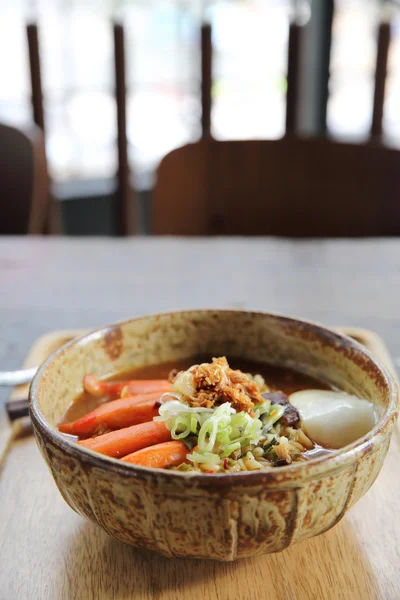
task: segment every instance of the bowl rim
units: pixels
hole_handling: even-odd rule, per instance
[[[136,478],[151,476],[171,481],[177,477],[200,483],[202,488],[208,481],[211,486],[231,486],[235,480],[238,483],[244,479],[251,485],[255,485],[261,481],[273,482],[279,487],[283,481],[311,479],[320,468],[325,475],[346,465],[349,461],[353,462],[368,452],[382,431],[395,421],[399,412],[400,393],[398,383],[387,367],[366,348],[356,340],[331,328],[313,321],[268,311],[237,309],[195,309],[160,312],[120,320],[93,330],[69,341],[53,352],[39,368],[32,381],[29,391],[29,410],[32,422],[58,446],[68,454],[101,468],[115,471],[125,476]],[[381,373],[388,392],[389,404],[373,428],[362,437],[351,444],[339,449],[334,453],[304,461],[300,461],[272,470],[245,471],[236,473],[206,473],[173,471],[135,465],[95,452],[69,439],[56,428],[49,424],[39,405],[39,386],[42,378],[50,364],[71,347],[102,338],[112,328],[151,318],[188,314],[208,313],[243,314],[264,316],[288,323],[304,325],[330,336],[333,341],[344,341],[368,359]]]

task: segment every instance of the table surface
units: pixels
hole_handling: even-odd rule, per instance
[[[400,355],[400,240],[387,239],[294,241],[279,239],[210,238],[206,239],[140,238],[126,240],[93,238],[79,239],[0,238],[0,369],[18,368],[33,341],[42,334],[55,329],[91,328],[131,316],[184,308],[247,308],[286,313],[332,325],[350,325],[373,329],[383,338],[394,358]],[[201,598],[210,593],[209,581],[218,578],[214,598],[250,598],[250,578],[270,574],[276,558],[260,557],[252,563],[241,561],[235,565],[221,565],[213,563],[163,560],[162,573],[152,573],[153,554],[130,549],[112,540],[70,511],[58,496],[47,498],[40,495],[40,481],[28,481],[33,476],[25,468],[23,447],[16,445],[11,452],[15,468],[15,492],[25,479],[37,492],[36,513],[21,515],[24,527],[34,529],[38,545],[46,549],[52,579],[39,582],[41,569],[35,553],[35,538],[29,535],[30,545],[21,538],[21,555],[8,556],[6,543],[14,533],[11,527],[11,510],[24,510],[21,494],[5,516],[0,505],[0,563],[7,566],[0,578],[0,599],[25,598]],[[299,567],[271,597],[287,600],[301,598],[335,598],[335,569],[302,570],[301,544],[287,551],[297,556]],[[380,596],[379,585],[373,583],[385,577],[370,564],[362,567],[353,564],[350,557],[337,557],[346,567],[342,573],[348,584],[349,598],[400,598],[400,581],[392,582]],[[46,534],[36,525],[42,510],[54,512],[53,529]],[[363,539],[354,527],[351,533],[354,549],[362,547]],[[321,537],[328,550],[330,535],[346,535],[346,530],[335,529]],[[93,581],[92,572],[102,573],[103,560],[108,563],[102,577]],[[139,566],[144,575],[140,581],[130,578]],[[56,553],[58,538],[66,550]],[[86,591],[73,584],[83,579]],[[35,454],[30,460],[40,462],[40,456]],[[39,477],[48,478],[49,474],[44,470]],[[1,391],[0,404],[7,394]],[[91,547],[87,547],[89,531]]]

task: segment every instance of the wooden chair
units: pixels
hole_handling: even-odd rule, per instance
[[[0,124],[0,234],[41,234],[45,232],[48,207],[48,181],[46,159],[43,135],[39,128],[33,127],[26,131],[21,131],[15,128]]]
[[[391,24],[395,14],[393,7],[385,6],[377,30],[377,46],[374,79],[374,86],[373,109],[370,130],[370,137],[375,141],[382,141],[385,92],[389,52],[391,41]],[[303,84],[301,73],[301,56],[305,33],[305,26],[293,20],[289,27],[287,61],[287,83],[285,131],[286,135],[298,134],[298,118],[301,111],[301,91]],[[211,128],[212,96],[212,76],[213,54],[211,24],[203,23],[201,30],[201,126],[203,139],[212,137]],[[324,42],[324,69],[321,88],[319,95],[320,129],[325,135],[327,129],[326,118],[326,112],[329,95],[329,84],[331,33],[334,11],[334,4],[331,0],[330,9],[327,14],[327,30]]]
[[[332,216],[336,204],[340,213],[341,201],[336,198],[331,206],[326,200],[333,197],[316,172],[343,170],[338,178],[327,176],[335,190],[342,180],[343,197],[349,198],[348,189],[358,189],[352,178],[345,159],[353,147],[356,154],[354,169],[362,174],[362,162],[375,153],[380,157],[384,155],[377,150],[359,150],[355,146],[335,144],[331,147],[327,140],[263,142],[213,142],[211,126],[212,98],[212,34],[210,25],[203,24],[201,32],[201,141],[172,152],[160,165],[154,199],[152,229],[154,233],[253,233],[287,233],[291,235],[323,235],[326,230],[328,235],[346,235],[385,231],[382,218],[375,224],[365,216],[350,225],[341,223],[339,218],[327,219],[316,229],[313,214],[300,220],[289,215],[289,205],[293,215],[307,213],[290,201],[291,196],[282,189],[287,184],[287,189],[308,198],[309,210],[321,211],[321,199],[313,189],[324,193],[324,214]],[[116,230],[119,235],[128,235],[135,232],[135,217],[136,199],[131,183],[127,146],[124,28],[117,22],[114,26],[115,89],[117,109],[118,186],[115,207]],[[299,55],[305,28],[295,22],[290,25],[288,46],[286,114],[286,137],[294,137],[298,132],[298,121],[301,83]],[[382,20],[378,32],[373,113],[370,138],[377,142],[381,141],[385,84],[390,37],[390,21]],[[37,25],[32,24],[27,27],[30,62],[33,113],[35,122],[45,130]],[[252,218],[233,219],[232,210],[238,210],[239,203],[244,200],[248,213],[255,213],[248,203],[253,202],[269,215],[270,223],[255,222]],[[320,96],[321,111],[321,131],[326,131],[326,105],[328,96],[330,35],[327,35],[326,64]],[[297,173],[303,160],[308,178],[315,173],[315,184],[304,180],[298,189],[286,182],[291,178],[289,170]],[[336,161],[331,165],[316,169],[315,164],[321,165],[322,157]],[[332,0],[327,29],[331,28],[334,4]],[[376,200],[370,194],[366,201],[371,210]],[[265,191],[274,190],[274,199],[262,197]],[[292,159],[297,152],[305,152],[300,161]],[[344,203],[345,214],[349,217],[352,209]],[[396,230],[396,224],[388,222],[387,230]],[[229,181],[237,182],[232,190]],[[280,203],[272,209],[272,202]],[[243,180],[238,180],[239,172]],[[281,157],[278,163],[275,156]]]
[[[121,23],[113,23],[114,51],[115,93],[117,112],[117,148],[118,156],[117,189],[115,201],[115,227],[118,235],[130,235],[135,233],[137,204],[135,193],[132,183],[132,174],[129,165],[126,126],[126,110],[125,41],[124,28]],[[211,138],[212,84],[212,44],[211,25],[204,23],[201,29],[201,45],[200,49],[201,61],[201,120],[202,138],[207,139]],[[28,43],[32,98],[32,114],[35,123],[45,132],[46,128],[41,75],[41,66],[38,28],[36,23],[29,23],[26,30]],[[298,62],[299,46],[301,39],[302,28],[294,23],[290,26],[289,37],[287,110],[286,123],[287,133],[294,133],[296,129],[296,109],[298,98]]]
[[[205,140],[176,149],[166,156],[159,166],[152,207],[152,233],[174,235],[271,235],[298,236],[367,236],[400,234],[400,151],[376,145],[358,145],[333,142],[327,139],[304,139],[288,136],[278,141],[246,141],[220,142],[213,140]]]
[[[391,12],[389,12],[387,17],[384,18],[379,25],[378,31],[377,42],[376,64],[375,68],[374,87],[373,110],[370,132],[371,138],[380,141],[382,140],[385,93],[388,59],[391,40]]]
[[[115,221],[115,227],[117,235],[130,235],[136,232],[136,202],[135,193],[131,181],[131,172],[128,160],[128,149],[126,127],[126,92],[125,45],[124,26],[119,23],[113,23],[114,54],[115,94],[117,113],[117,146],[118,160],[117,185],[114,209]],[[32,98],[32,111],[34,122],[45,132],[45,122],[41,74],[41,66],[38,27],[36,23],[29,23],[26,29],[28,43]]]
[[[42,85],[41,72],[40,51],[38,29],[36,23],[29,23],[26,28],[28,47],[29,68],[31,84],[32,117],[34,122],[40,129],[45,137],[46,133],[45,113],[44,109]],[[44,233],[55,234],[62,233],[61,214],[60,206],[51,189],[51,182],[49,177],[48,180],[47,198],[47,212],[45,222]]]
[[[127,133],[126,114],[126,80],[125,39],[124,28],[121,23],[114,23],[113,27],[114,41],[115,85],[115,95],[117,110],[117,143],[118,151],[117,194],[115,208],[115,218],[117,234],[121,236],[131,235],[135,233],[137,217],[136,195],[132,182],[132,173],[129,165]]]
[[[210,234],[314,236],[400,235],[400,204],[398,200],[400,192],[400,152],[381,147],[383,113],[387,64],[390,41],[390,19],[383,18],[378,28],[373,111],[370,133],[372,143],[365,145],[344,144],[324,139],[297,139],[300,78],[300,63],[299,58],[304,28],[294,22],[290,25],[288,47],[286,117],[286,136],[279,141],[253,141],[219,142],[212,139],[211,126],[212,52],[210,25],[202,27],[202,138],[199,142],[174,150],[161,161],[158,169],[152,207],[152,233],[175,235],[206,235]],[[326,131],[326,106],[329,75],[329,65],[327,65],[324,99],[322,131]],[[330,27],[333,16],[333,3],[330,17]]]

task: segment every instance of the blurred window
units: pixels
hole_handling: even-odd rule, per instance
[[[200,84],[199,27],[203,16],[213,23],[215,54],[213,133],[218,138],[277,137],[284,132],[285,81],[289,0],[239,0],[205,2],[201,0],[127,0],[121,3],[110,0],[2,0],[0,7],[0,53],[4,57],[0,64],[0,118],[19,123],[30,119],[29,84],[25,21],[32,16],[38,21],[45,102],[48,155],[53,178],[61,180],[112,176],[116,168],[116,112],[114,98],[113,47],[111,19],[118,16],[125,23],[128,96],[127,101],[127,123],[130,159],[138,175],[152,171],[162,156],[173,148],[200,137],[200,109],[198,92]]]
[[[39,29],[46,116],[48,156],[52,175],[58,181],[112,176],[116,169],[116,111],[114,98],[113,47],[111,19],[117,17],[125,22],[128,96],[127,101],[127,122],[130,159],[138,176],[151,172],[164,154],[173,148],[199,137],[199,25],[203,16],[212,21],[215,46],[212,130],[217,139],[276,138],[284,133],[288,21],[292,0],[0,0],[0,119],[19,124],[29,120],[31,114],[25,22],[32,18],[38,21]],[[371,116],[373,76],[376,45],[375,36],[378,0],[337,0],[333,37],[328,125],[331,132],[339,136],[363,137],[367,134]],[[400,21],[395,21],[393,29],[394,42],[391,49],[384,130],[393,142],[400,141],[400,114],[397,108],[400,98]]]
[[[335,16],[332,35],[330,93],[328,104],[328,129],[333,136],[363,141],[368,137],[371,124],[375,67],[377,44],[377,30],[380,11],[385,3],[383,0],[335,0]],[[400,113],[398,109],[400,102],[400,10],[392,12],[393,16],[387,81],[383,125],[386,142],[400,146]],[[386,3],[395,7],[397,2]]]
[[[376,53],[376,26],[378,14],[378,3],[370,0],[337,0],[335,4],[335,15],[332,34],[330,90],[327,115],[329,131],[334,135],[356,139],[367,137],[371,123],[373,96],[373,82]]]

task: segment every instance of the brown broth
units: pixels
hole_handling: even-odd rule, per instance
[[[241,370],[246,373],[261,374],[269,387],[273,390],[279,390],[288,395],[297,391],[308,389],[331,389],[326,384],[316,379],[296,371],[261,363],[247,361],[242,359],[228,358],[228,362],[232,368]],[[203,362],[209,362],[210,358],[202,356],[189,358],[178,361],[171,361],[159,364],[142,367],[121,373],[108,379],[109,380],[150,379],[167,379],[171,370],[176,369],[181,370],[189,368],[191,365]],[[68,423],[80,418],[96,408],[106,400],[93,397],[83,391],[76,399],[68,409],[62,423]]]

